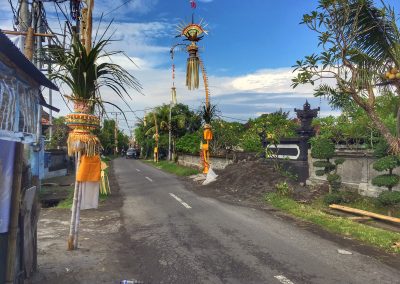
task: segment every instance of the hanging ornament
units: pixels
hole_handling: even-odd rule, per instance
[[[66,125],[72,129],[69,134],[67,142],[68,150],[68,155],[72,156],[73,155],[78,152],[82,152],[82,154],[89,156],[95,156],[99,154],[101,150],[101,145],[99,140],[96,135],[93,134],[92,131],[100,127],[100,120],[97,116],[93,115],[90,111],[91,107],[90,102],[86,100],[74,100],[74,112],[66,115]]]
[[[193,23],[193,18],[191,23],[187,25],[181,24],[178,28],[181,34],[178,36],[183,36],[186,40],[191,42],[186,48],[190,58],[187,59],[186,80],[186,85],[189,90],[198,89],[199,85],[199,71],[200,61],[198,53],[198,47],[196,43],[202,39],[204,35],[202,34],[207,34],[207,31],[204,30],[202,26],[202,21],[198,24]]]
[[[177,104],[176,89],[177,88],[173,87],[171,89],[171,101],[173,106],[175,106]]]
[[[187,60],[186,84],[189,90],[196,89],[198,89],[199,85],[199,67],[200,63],[199,58],[197,52],[198,52],[198,48],[195,43],[196,42],[192,42],[187,48],[188,54],[189,52],[189,57]]]

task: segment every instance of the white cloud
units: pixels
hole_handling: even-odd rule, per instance
[[[309,93],[312,91],[312,87],[308,86],[301,86],[294,90],[291,86],[292,83],[291,80],[295,75],[290,68],[282,68],[278,69],[268,69],[260,70],[250,74],[233,79],[230,83],[232,88],[238,91],[264,93]]]
[[[114,1],[106,0],[102,0],[96,3],[94,15],[99,16],[103,13],[108,16],[108,18],[112,17],[113,18],[120,18],[125,15],[130,16],[133,14],[145,14],[151,11],[158,2],[158,0],[132,0],[128,2],[125,0],[112,0]]]

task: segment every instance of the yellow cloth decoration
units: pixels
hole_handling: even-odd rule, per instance
[[[207,128],[205,130],[204,128],[203,134],[204,140],[212,140],[213,138],[213,134],[211,130],[212,129]]]
[[[82,155],[76,179],[77,181],[82,182],[88,181],[93,182],[97,182],[101,180],[101,163],[100,156],[96,155],[97,156],[92,156]]]

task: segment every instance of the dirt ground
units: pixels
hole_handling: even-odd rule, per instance
[[[135,278],[126,266],[120,265],[120,261],[127,255],[124,245],[125,234],[119,209],[122,204],[122,199],[114,176],[111,170],[110,177],[110,183],[113,190],[112,194],[105,202],[101,202],[98,210],[81,210],[81,217],[79,241],[79,249],[74,251],[67,251],[67,240],[71,213],[69,209],[49,208],[42,208],[38,228],[38,271],[31,280],[31,283],[49,284],[76,283],[118,283],[122,280],[127,279],[131,280]]]
[[[264,197],[266,193],[275,191],[275,185],[281,182],[286,181],[294,190],[294,199],[307,202],[315,198],[322,193],[327,191],[327,187],[323,186],[316,188],[310,188],[300,185],[300,183],[286,176],[282,175],[282,173],[275,169],[273,163],[269,163],[258,161],[248,161],[246,162],[241,162],[228,165],[224,170],[214,170],[218,176],[216,181],[206,185],[201,184],[202,181],[194,181],[189,178],[182,178],[183,181],[191,185],[187,188],[191,188],[197,193],[203,196],[214,197],[226,201],[259,207],[265,207]]]

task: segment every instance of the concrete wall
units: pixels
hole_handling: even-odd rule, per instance
[[[336,150],[336,158],[344,158],[345,160],[344,164],[340,165],[338,169],[338,174],[341,176],[343,185],[356,190],[362,195],[375,197],[379,195],[385,188],[372,185],[371,181],[374,177],[383,173],[378,172],[373,169],[373,164],[376,159],[372,154],[373,153],[363,150]],[[309,173],[310,177],[307,181],[308,184],[317,184],[326,181],[326,176],[316,176],[315,173],[316,168],[313,166],[313,162],[317,159],[313,159],[309,150]],[[400,170],[396,169],[393,173],[400,174]],[[393,189],[396,190],[400,190],[399,185]]]
[[[199,156],[182,154],[178,154],[178,164],[194,168],[202,168],[202,165]],[[228,165],[233,163],[233,159],[225,158],[223,158],[211,157],[211,167],[214,169],[223,169]]]

